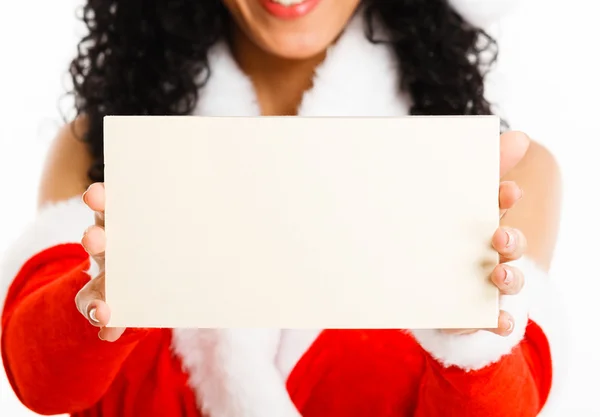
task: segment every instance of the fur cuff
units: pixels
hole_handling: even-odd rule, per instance
[[[24,231],[18,240],[10,246],[3,257],[0,269],[0,308],[1,308],[11,283],[22,267],[31,257],[44,250],[59,244],[72,243],[79,243],[86,228],[94,224],[94,214],[82,201],[80,196],[61,202],[47,205],[39,210],[35,218]],[[98,265],[93,261],[88,272],[92,277],[98,274]]]
[[[547,286],[549,278],[531,261],[527,259],[522,259],[511,264],[521,269],[525,277],[525,286],[518,295],[504,295],[500,297],[500,308],[513,316],[515,327],[510,336],[504,337],[484,330],[468,335],[449,335],[433,329],[411,330],[412,334],[425,350],[446,367],[457,366],[468,371],[477,370],[496,362],[511,352],[514,347],[519,344],[525,333],[529,317],[529,312],[532,305],[532,294],[536,292],[540,286]]]

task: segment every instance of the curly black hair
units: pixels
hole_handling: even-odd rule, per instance
[[[198,93],[210,76],[207,55],[209,48],[218,40],[227,34],[230,17],[221,0],[94,0],[88,0],[81,10],[81,17],[89,32],[78,45],[78,52],[70,67],[77,115],[85,115],[87,128],[83,139],[88,143],[94,162],[89,171],[90,181],[103,181],[103,116],[108,115],[185,115],[192,111],[198,98]],[[398,60],[401,74],[400,89],[412,98],[411,115],[486,115],[492,113],[490,104],[484,96],[484,78],[497,56],[497,43],[487,33],[464,20],[451,6],[447,0],[362,0],[369,29],[367,35],[370,41],[389,43]],[[379,19],[386,30],[386,39],[378,39],[373,30],[374,19]]]

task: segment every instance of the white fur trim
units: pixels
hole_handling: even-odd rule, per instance
[[[344,32],[335,45],[328,50],[326,60],[316,70],[312,89],[305,93],[298,111],[299,116],[381,117],[404,116],[409,113],[410,103],[408,96],[399,94],[398,63],[390,48],[367,41],[365,34],[366,29],[362,14],[357,14],[348,25]]]
[[[283,329],[281,335],[281,341],[276,360],[277,366],[286,381],[289,376],[298,362],[310,348],[321,333],[323,329]]]
[[[254,88],[250,80],[242,71],[232,57],[229,47],[225,41],[221,41],[210,50],[208,58],[211,71],[209,80],[204,87],[200,90],[197,105],[193,113],[197,115],[208,116],[260,116],[260,110]]]
[[[531,312],[550,310],[554,308],[554,300],[546,298],[548,294],[547,288],[551,285],[548,275],[527,258],[510,263],[521,269],[525,277],[525,286],[518,295],[500,296],[500,309],[504,310],[512,315],[515,321],[515,328],[509,337],[504,337],[482,330],[470,335],[449,335],[436,330],[425,329],[411,331],[414,336],[424,349],[445,366],[458,366],[468,371],[480,369],[499,360],[505,355],[509,354],[512,350],[523,338],[529,317]],[[542,327],[548,324],[538,323]]]
[[[195,391],[197,403],[202,412],[213,417],[300,417],[299,412],[293,404],[286,389],[285,380],[275,365],[275,360],[280,341],[281,331],[277,329],[174,329],[173,334],[173,349],[182,359],[183,368],[190,374],[188,382]]]
[[[399,94],[398,71],[397,61],[388,47],[370,43],[365,36],[365,27],[362,14],[357,14],[351,21],[338,41],[328,50],[326,59],[316,70],[312,89],[305,93],[298,110],[298,115],[307,117],[324,116],[404,116],[408,114],[410,101],[406,95]],[[193,113],[202,116],[259,116],[260,112],[256,95],[251,82],[233,59],[226,44],[222,42],[214,47],[209,54],[209,65],[211,69],[211,78],[201,92],[197,106]]]
[[[480,27],[486,27],[506,16],[510,12],[523,0],[449,0],[454,9],[460,14],[469,22],[475,26]]]
[[[0,308],[3,303],[10,285],[15,277],[26,262],[37,253],[59,244],[70,243],[79,243],[86,228],[94,224],[94,214],[81,200],[79,196],[71,199],[44,206],[38,212],[35,218],[28,226],[17,240],[12,244],[4,255],[0,269]],[[94,276],[98,271],[97,263],[93,262],[88,272]]]

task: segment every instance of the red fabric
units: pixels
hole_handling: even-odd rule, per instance
[[[195,395],[187,384],[187,377],[170,348],[171,330],[128,331],[118,343],[104,343],[97,338],[97,331],[80,316],[74,305],[74,296],[89,278],[83,272],[88,266],[87,255],[79,245],[69,244],[48,249],[31,259],[17,276],[9,292],[2,318],[2,356],[10,383],[23,403],[36,412],[46,414],[70,413],[80,417],[199,416]],[[509,355],[497,363],[477,372],[465,372],[456,368],[444,368],[429,356],[407,333],[391,330],[327,330],[322,333],[292,371],[287,384],[291,397],[304,417],[470,417],[536,416],[547,397],[552,376],[549,347],[544,334],[534,322],[529,324],[525,340]]]

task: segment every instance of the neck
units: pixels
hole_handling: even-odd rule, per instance
[[[261,114],[266,116],[283,115],[296,115],[304,93],[312,87],[312,80],[316,67],[325,59],[325,51],[317,56],[306,59],[298,60],[287,59],[273,55],[263,50],[249,39],[240,29],[236,28],[232,32],[231,43],[233,55],[242,70],[252,81],[261,110]]]

